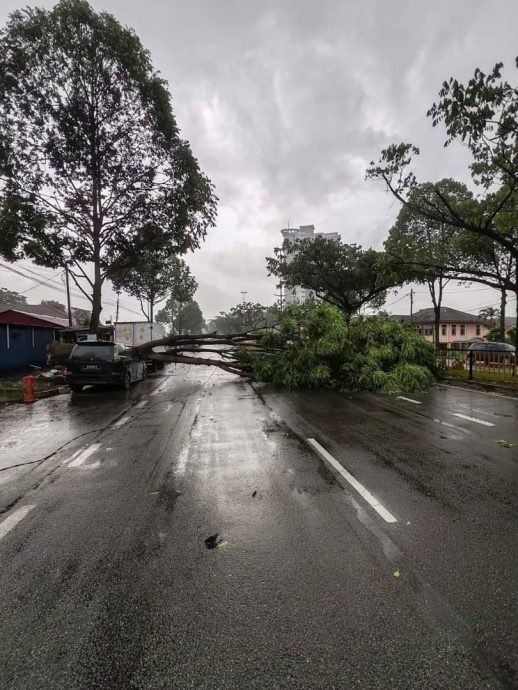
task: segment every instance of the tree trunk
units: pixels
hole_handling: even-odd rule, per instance
[[[515,316],[516,314],[514,339],[515,353],[516,357],[518,358],[518,291],[517,289],[515,293],[516,299],[516,309]]]
[[[100,324],[100,316],[102,309],[102,279],[100,261],[100,224],[98,219],[94,218],[93,239],[94,282],[93,286],[92,305],[92,312],[90,322],[90,329],[94,334],[98,331]]]
[[[505,340],[505,325],[506,303],[506,290],[502,288],[501,293],[501,297],[500,320],[500,338],[503,343]]]
[[[429,281],[428,285],[433,305],[434,313],[434,344],[436,349],[439,349],[440,343],[440,326],[441,308],[443,288],[443,278],[439,276],[438,281],[437,291],[435,285],[435,281]]]

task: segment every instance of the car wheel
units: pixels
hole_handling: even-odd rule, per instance
[[[124,379],[123,386],[125,390],[129,390],[131,385],[131,372],[128,370],[127,369]]]
[[[78,393],[82,392],[83,388],[83,385],[79,384],[70,384],[71,391],[75,393]]]

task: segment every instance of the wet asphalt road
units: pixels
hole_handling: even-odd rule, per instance
[[[409,688],[517,688],[517,447],[504,448],[497,440],[518,441],[518,401],[443,387],[403,399],[327,393],[281,393],[262,388],[259,392],[219,371],[179,366],[135,386],[130,393],[90,390],[79,396],[48,399],[29,407],[9,407],[0,412],[0,489],[2,499],[0,521],[0,684],[2,688]],[[388,524],[346,480],[338,480],[305,441],[313,437],[398,520]],[[205,540],[214,535],[215,549],[206,549]]]

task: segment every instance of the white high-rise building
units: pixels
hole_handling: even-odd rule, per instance
[[[293,240],[321,237],[327,238],[339,242],[341,241],[341,235],[337,233],[329,233],[315,232],[315,225],[304,225],[297,228],[285,228],[280,231],[284,240],[295,241]],[[281,289],[284,302],[287,305],[303,302],[313,296],[313,292],[300,286],[289,288],[283,286]],[[290,255],[287,255],[287,260],[290,261]]]

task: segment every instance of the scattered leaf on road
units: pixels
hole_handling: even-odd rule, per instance
[[[398,568],[393,574],[394,577],[399,578],[400,576],[400,572]]]
[[[506,448],[510,448],[515,446],[518,445],[517,443],[515,443],[505,440],[501,439],[496,442],[501,446]]]

